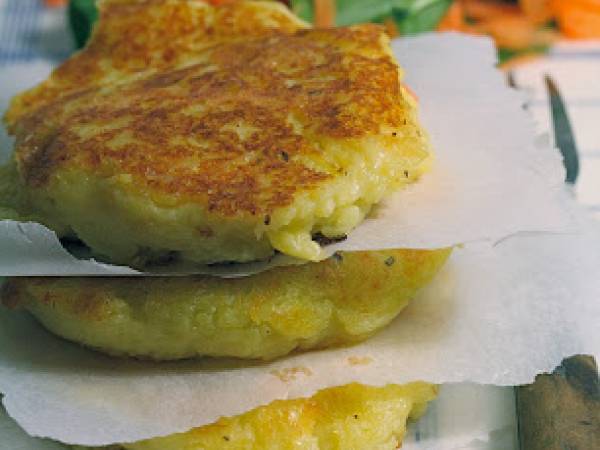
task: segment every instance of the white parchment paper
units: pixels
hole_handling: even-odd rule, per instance
[[[560,232],[569,229],[570,222],[557,193],[562,187],[564,177],[559,154],[542,141],[535,142],[533,121],[522,108],[523,96],[507,87],[503,74],[495,69],[495,50],[490,39],[448,34],[426,36],[393,41],[393,50],[406,72],[406,81],[419,96],[423,124],[430,133],[437,159],[433,169],[419,182],[389,199],[368,219],[349,235],[346,241],[328,247],[329,254],[337,250],[372,250],[388,248],[436,248],[462,243],[486,240],[493,242],[522,231]],[[63,249],[54,234],[40,225],[0,220],[0,275],[10,276],[31,275],[131,275],[140,273],[130,268],[78,261]],[[184,272],[208,273],[225,276],[248,275],[275,265],[290,263],[287,259],[276,259],[268,263],[174,269]],[[8,89],[13,93],[32,81],[31,67],[9,70],[0,76],[0,88],[5,91],[0,97],[6,99]]]
[[[156,364],[108,358],[53,337],[23,313],[3,311],[0,315],[0,391],[5,393],[4,404],[9,414],[30,434],[73,443],[96,445],[135,440],[181,431],[213,421],[220,416],[237,414],[273,400],[310,395],[319,389],[355,381],[377,385],[422,379],[438,383],[471,381],[484,384],[513,385],[531,382],[538,373],[552,370],[563,358],[577,353],[600,354],[600,232],[598,222],[582,220],[580,234],[513,237],[495,246],[484,243],[471,244],[455,251],[449,263],[432,284],[386,329],[368,341],[355,346],[294,355],[272,363],[249,366],[241,363],[208,360],[192,362]],[[367,364],[353,364],[357,359]]]

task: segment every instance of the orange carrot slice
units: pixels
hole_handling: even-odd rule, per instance
[[[335,0],[314,0],[314,23],[316,27],[324,28],[328,27],[332,27],[335,25],[335,21],[336,9]]]
[[[68,2],[65,0],[45,0],[46,7],[47,6],[52,7],[56,7],[65,5]]]
[[[600,0],[554,0],[553,5],[561,31],[568,37],[577,39],[596,38],[600,38]]]
[[[519,7],[515,4],[510,4],[502,1],[494,0],[461,0],[465,14],[468,18],[476,20],[483,20],[495,18],[501,15],[512,15],[520,13]]]
[[[557,33],[553,30],[541,28],[522,14],[516,14],[514,15],[501,15],[495,18],[484,21],[479,24],[480,30],[492,36],[495,40],[498,47],[516,50],[524,50],[533,47],[540,47],[550,45],[557,39]]]
[[[465,17],[463,4],[459,1],[455,1],[448,10],[447,12],[438,25],[437,30],[440,31],[461,31],[463,27],[464,23],[464,17]]]
[[[551,20],[554,16],[554,12],[552,6],[552,0],[519,0],[519,4],[522,10],[527,17],[532,21],[537,24],[542,24]]]

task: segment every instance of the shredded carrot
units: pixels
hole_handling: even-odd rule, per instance
[[[384,27],[386,32],[391,39],[400,35],[400,32],[396,23],[392,18],[386,18],[383,22]]]
[[[44,1],[46,5],[47,6],[52,7],[56,7],[65,5],[67,2],[67,0],[46,0]]]
[[[332,27],[335,25],[335,21],[336,9],[335,0],[314,0],[314,20],[315,26],[321,28]]]
[[[528,3],[530,14],[535,16],[535,20],[523,11],[519,5],[511,4],[498,0],[456,0],[438,27],[440,31],[454,30],[471,34],[486,35],[493,37],[498,47],[516,50],[524,50],[534,47],[541,47],[549,45],[557,39],[557,32],[540,26],[541,17],[552,16],[552,12],[548,13],[545,9],[549,9],[551,0],[522,0]]]
[[[520,10],[517,4],[511,4],[497,0],[459,0],[462,2],[465,14],[470,20],[485,20],[497,17],[503,15],[511,15],[518,14]]]
[[[464,21],[465,15],[463,5],[461,1],[455,1],[450,7],[447,12],[438,25],[437,30],[440,31],[461,31],[464,25]]]
[[[600,0],[554,0],[553,5],[559,26],[561,30],[567,37],[577,39],[600,38]]]
[[[481,31],[492,36],[498,47],[516,50],[524,50],[533,47],[540,47],[552,44],[557,39],[557,33],[552,30],[541,28],[522,14],[516,14],[512,15],[501,15],[495,18],[485,21],[481,26]]]
[[[571,6],[584,8],[588,10],[594,11],[600,13],[600,0],[568,0],[570,1],[564,0],[553,0],[553,2],[563,6]]]
[[[527,17],[533,22],[537,24],[543,24],[551,20],[554,16],[554,12],[552,6],[552,0],[519,0],[519,4],[522,10]]]

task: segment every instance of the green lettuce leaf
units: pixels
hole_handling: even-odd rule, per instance
[[[77,46],[77,48],[82,48],[88,40],[92,30],[93,25],[96,21],[98,17],[98,11],[94,0],[69,0],[68,13],[70,26]]]

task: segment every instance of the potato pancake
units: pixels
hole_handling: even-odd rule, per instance
[[[389,385],[382,387],[373,387],[357,384],[353,384],[321,390],[309,398],[275,401],[268,405],[260,407],[235,417],[222,418],[212,424],[193,429],[187,432],[126,444],[104,447],[104,450],[393,450],[400,448],[406,431],[407,420],[417,420],[425,411],[428,403],[437,397],[437,387],[423,382],[416,382],[404,385]],[[75,447],[74,450],[92,450],[84,447]]]
[[[241,262],[265,259],[277,251],[315,262],[326,257],[315,237],[342,238],[361,222],[372,206],[391,192],[415,180],[428,166],[431,157],[425,132],[419,127],[414,101],[400,85],[401,72],[390,51],[388,39],[380,26],[368,25],[322,30],[307,29],[282,7],[269,2],[237,2],[214,7],[198,1],[162,0],[104,2],[100,23],[87,47],[61,66],[42,85],[16,98],[5,119],[16,138],[15,158],[22,190],[35,214],[58,229],[70,231],[106,260],[142,268],[148,262],[177,259],[206,264],[229,261]],[[241,11],[250,8],[255,12],[248,25]]]
[[[203,0],[99,0],[100,18],[93,31],[93,35],[84,50],[76,53],[56,69],[49,78],[38,86],[15,97],[5,118],[9,127],[15,127],[20,118],[47,104],[84,90],[104,84],[119,83],[130,77],[155,73],[183,64],[201,50],[222,42],[242,40],[252,36],[264,36],[274,33],[291,33],[310,26],[294,15],[282,3],[267,1],[228,1],[215,8]]]
[[[8,280],[2,290],[2,302],[9,307],[24,307],[51,331],[68,339],[113,355],[125,355],[158,360],[169,360],[202,356],[271,359],[296,351],[347,344],[364,340],[393,320],[420,288],[432,278],[448,257],[450,250],[391,250],[378,252],[342,253],[322,262],[277,268],[245,278],[225,279],[204,276],[186,277],[88,278],[65,277],[55,278],[13,278]]]

